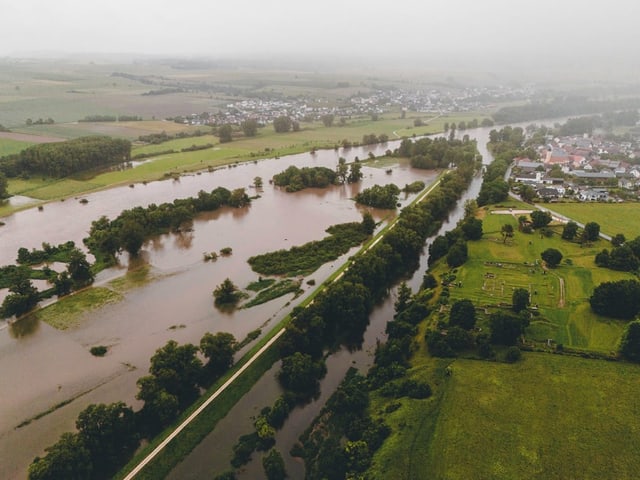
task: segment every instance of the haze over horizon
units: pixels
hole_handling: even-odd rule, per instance
[[[248,0],[220,3],[190,0],[177,3],[166,0],[112,1],[99,4],[74,0],[27,0],[3,4],[3,17],[8,20],[0,33],[0,56],[14,57],[77,54],[116,54],[202,57],[224,59],[244,58],[277,59],[288,57],[343,61],[350,59],[365,61],[381,60],[409,64],[417,68],[427,64],[443,68],[533,70],[545,68],[576,70],[576,75],[599,71],[605,75],[623,72],[638,73],[637,57],[640,52],[640,35],[635,24],[640,15],[640,4],[629,0],[611,0],[604,12],[577,0],[525,2],[516,3],[505,0],[442,2],[425,3],[412,0],[400,0],[382,5],[363,0],[342,1],[332,0],[311,3],[291,0],[260,1]]]

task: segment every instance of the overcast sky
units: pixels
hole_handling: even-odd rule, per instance
[[[0,55],[19,56],[29,52],[102,53],[137,53],[223,57],[254,55],[289,55],[405,57],[414,56],[418,62],[453,54],[459,61],[495,60],[513,54],[539,61],[571,62],[576,58],[596,57],[631,64],[640,63],[640,2],[636,0],[612,0],[594,3],[583,0],[388,0],[182,0],[178,1],[160,0],[0,0]]]

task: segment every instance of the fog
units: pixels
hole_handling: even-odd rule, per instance
[[[408,63],[415,67],[431,65],[453,68],[542,69],[575,70],[575,76],[612,68],[637,73],[640,33],[635,24],[640,16],[640,3],[633,0],[617,0],[596,4],[575,0],[542,0],[523,2],[500,0],[419,1],[323,0],[308,2],[300,0],[239,0],[220,2],[208,0],[185,0],[178,2],[163,0],[111,0],[97,3],[77,0],[25,0],[18,2],[2,1],[3,24],[0,33],[0,56],[56,55],[74,53],[116,53],[170,55],[218,58],[254,57],[265,60],[287,57],[370,61],[376,59]]]

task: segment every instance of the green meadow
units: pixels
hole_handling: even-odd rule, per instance
[[[636,478],[640,468],[640,447],[635,440],[640,432],[640,419],[637,414],[638,405],[637,386],[640,375],[640,367],[635,365],[529,352],[516,364],[502,364],[460,359],[452,363],[453,374],[445,380],[436,422],[428,442],[414,452],[413,476],[393,478],[468,479],[611,479],[619,480]]]
[[[635,479],[640,468],[640,446],[633,440],[640,433],[640,419],[636,414],[638,407],[637,384],[640,379],[640,366],[630,364],[543,353],[525,353],[519,363],[511,364],[464,359],[431,359],[422,346],[412,360],[411,377],[429,381],[434,388],[434,396],[424,400],[401,398],[398,408],[391,412],[385,412],[394,401],[374,396],[372,407],[392,428],[392,433],[375,456],[367,478],[378,480],[390,478],[401,480],[465,480],[469,479],[518,480],[536,479],[555,480],[575,479],[612,480]],[[447,377],[443,371],[449,365],[452,375]]]
[[[464,298],[472,299],[476,307],[485,308],[511,304],[512,291],[516,288],[525,288],[530,292],[532,305],[538,309],[527,332],[527,339],[544,343],[548,338],[566,346],[602,352],[614,352],[626,322],[597,316],[590,311],[588,300],[596,286],[603,282],[632,278],[631,274],[596,267],[594,260],[595,254],[610,245],[603,239],[585,247],[561,239],[562,225],[550,226],[554,234],[550,237],[537,233],[527,234],[517,231],[517,218],[520,214],[492,214],[493,207],[483,211],[483,236],[481,240],[468,242],[469,260],[455,272],[457,285],[449,290],[453,301]],[[555,248],[563,254],[562,264],[554,269],[543,268],[540,255],[546,248]],[[513,238],[504,240],[501,234],[502,224],[512,224],[516,232]],[[443,273],[446,266],[440,265],[436,272]]]
[[[613,236],[619,233],[624,234],[627,239],[633,239],[640,235],[640,203],[635,203],[626,202],[622,203],[560,203],[548,205],[552,210],[582,223],[595,222],[599,224],[603,233]]]

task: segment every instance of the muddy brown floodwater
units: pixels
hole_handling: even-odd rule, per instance
[[[395,290],[372,311],[361,349],[352,351],[343,348],[327,357],[327,374],[320,383],[320,396],[311,403],[293,410],[282,428],[276,432],[276,447],[282,454],[289,478],[304,479],[305,469],[301,459],[290,456],[289,452],[305,429],[309,426],[342,380],[348,369],[353,366],[366,373],[372,364],[377,341],[385,341],[386,323],[393,318],[395,295]],[[265,406],[270,406],[282,392],[275,377],[279,369],[279,362],[264,375],[206,438],[168,476],[168,480],[205,480],[231,468],[232,447],[240,435],[251,432],[255,418]],[[464,201],[477,198],[482,181],[480,174],[473,181],[437,234],[452,230],[464,214]],[[264,453],[253,453],[251,461],[239,471],[238,478],[249,480],[266,478],[262,466],[261,459]],[[419,288],[424,274],[428,267],[428,248],[433,237],[428,239],[420,259],[419,268],[405,280],[415,293]],[[491,162],[492,157],[485,147],[490,129],[477,129],[463,132],[478,140],[478,149],[485,163]]]
[[[358,191],[374,184],[395,183],[401,187],[417,179],[431,183],[437,172],[416,170],[404,163],[363,168],[364,178],[362,183],[288,194],[268,184],[270,178],[290,165],[335,167],[339,156],[365,158],[371,150],[378,156],[398,144],[390,141],[389,145],[296,155],[186,176],[177,181],[171,180],[111,189],[84,196],[89,202],[82,205],[76,198],[50,203],[41,212],[34,208],[3,218],[6,225],[0,229],[0,265],[13,263],[19,247],[36,248],[44,242],[55,244],[72,240],[80,247],[92,221],[103,215],[113,218],[124,209],[193,196],[202,189],[247,187],[250,195],[258,193],[262,196],[244,209],[224,209],[197,217],[190,233],[160,235],[145,244],[140,262],[149,264],[149,282],[124,292],[122,301],[85,313],[81,325],[66,331],[59,331],[39,321],[20,321],[13,324],[0,323],[0,479],[25,478],[28,465],[64,432],[73,430],[77,414],[91,403],[123,401],[137,409],[141,406],[135,399],[137,379],[146,374],[152,354],[170,339],[197,344],[205,332],[229,331],[241,340],[249,331],[275,323],[311,291],[304,282],[305,294],[294,301],[288,296],[250,309],[221,314],[213,305],[212,290],[227,277],[241,287],[258,278],[245,261],[250,256],[322,238],[328,225],[360,220],[362,211],[351,199]],[[121,258],[121,266],[101,273],[97,284],[123,274],[129,266],[126,255]],[[324,266],[308,277],[321,283],[347,256]],[[203,252],[218,251],[224,247],[233,247],[233,254],[208,263],[202,261]],[[88,350],[93,345],[109,345],[109,353],[103,358],[93,357]],[[256,176],[262,177],[266,186],[257,193],[250,186]],[[393,212],[373,210],[373,216],[379,220],[389,218]],[[403,206],[412,200],[412,196],[400,199]],[[272,395],[264,392],[265,405]],[[277,386],[268,388],[277,395]],[[342,362],[338,354],[332,362]],[[33,418],[50,410],[38,420]]]

